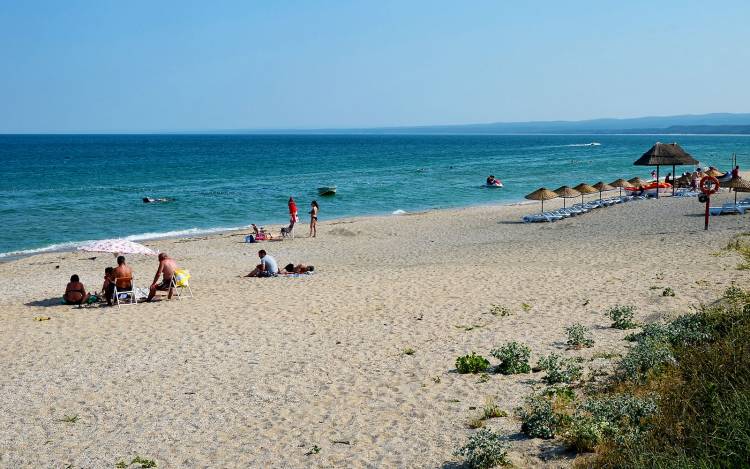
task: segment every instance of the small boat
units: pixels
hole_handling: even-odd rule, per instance
[[[331,196],[336,194],[336,190],[337,190],[336,186],[325,186],[317,188],[319,196]]]

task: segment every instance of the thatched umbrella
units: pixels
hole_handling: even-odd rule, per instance
[[[674,175],[676,165],[697,165],[699,162],[682,149],[677,143],[666,144],[658,142],[652,147],[637,160],[634,163],[634,165],[648,166],[656,166],[656,182],[659,183],[659,169],[661,165],[666,165],[674,167],[672,173]],[[656,195],[658,199],[659,192],[657,187]],[[674,193],[674,184],[673,186],[673,195]]]
[[[544,212],[543,207],[543,201],[553,199],[558,197],[558,194],[543,187],[531,193],[526,195],[525,198],[531,200],[540,200],[542,203],[542,207],[541,211]]]
[[[634,177],[627,181],[634,187],[638,187],[637,188],[641,187],[645,185],[645,182],[639,177]]]
[[[576,190],[564,185],[554,191],[559,197],[563,198],[564,209],[566,205],[566,198],[572,198],[577,197],[582,194]]]
[[[704,175],[715,177],[719,177],[724,175],[726,173],[723,173],[719,171],[715,168],[710,168],[708,171],[704,172]]]
[[[635,187],[633,184],[621,178],[618,179],[610,183],[609,185],[616,188],[620,188],[620,196],[622,196],[622,189],[625,188],[631,188]]]
[[[721,187],[727,187],[733,189],[735,193],[735,205],[737,202],[737,192],[750,192],[750,181],[743,179],[740,175],[732,178],[729,182],[721,183]]]
[[[593,187],[599,192],[600,196],[600,201],[602,198],[602,193],[603,191],[607,191],[614,190],[615,188],[607,184],[602,181],[600,181],[593,185]]]
[[[582,204],[584,200],[584,194],[589,194],[597,192],[597,189],[585,183],[582,183],[572,188],[577,191],[581,194]]]

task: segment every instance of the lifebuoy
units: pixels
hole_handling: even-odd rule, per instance
[[[715,194],[720,189],[720,184],[717,178],[712,176],[705,176],[701,178],[699,186],[701,191],[702,192],[707,195]],[[710,182],[713,183],[713,188],[709,189],[706,184]]]

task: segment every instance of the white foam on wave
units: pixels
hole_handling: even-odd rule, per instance
[[[121,238],[130,241],[143,241],[168,238],[175,238],[198,235],[203,235],[245,229],[249,228],[250,224],[246,226],[207,228],[192,228],[184,230],[179,230],[163,232],[151,232],[131,235]],[[0,253],[0,259],[23,257],[50,252],[54,252],[73,251],[82,246],[98,240],[83,240],[52,244],[41,248],[13,251]]]
[[[393,210],[392,215],[402,215],[407,213],[406,211],[399,209],[398,209],[394,211]]]

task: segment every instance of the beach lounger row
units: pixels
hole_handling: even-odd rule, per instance
[[[525,215],[522,219],[524,223],[547,222],[552,222],[573,216],[583,214],[595,209],[609,206],[634,200],[644,199],[646,197],[640,197],[625,195],[575,204],[568,207],[542,213]]]
[[[731,214],[744,214],[746,210],[750,209],[750,197],[736,203],[731,202],[722,204],[721,206],[709,207],[709,213],[714,216],[718,215]]]

